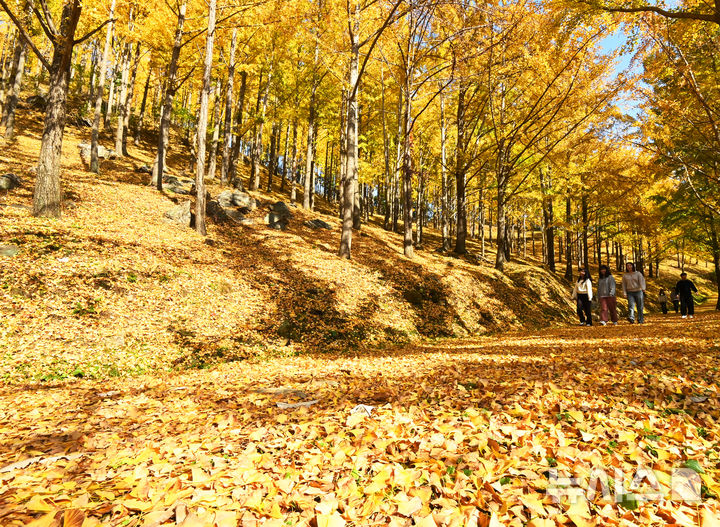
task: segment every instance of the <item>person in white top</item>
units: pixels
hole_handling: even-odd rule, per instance
[[[577,312],[581,326],[592,326],[592,321],[591,304],[593,296],[592,287],[592,281],[586,269],[581,269],[579,273],[578,279],[575,284],[571,297],[577,302]]]

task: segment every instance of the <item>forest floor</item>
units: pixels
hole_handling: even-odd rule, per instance
[[[354,237],[352,261],[336,258],[339,223],[322,199],[317,213],[296,209],[288,231],[272,231],[261,221],[269,203],[288,198],[280,191],[252,193],[261,203],[251,226],[211,227],[208,238],[163,220],[163,213],[186,197],[154,191],[135,167],[150,162],[150,147],[130,148],[131,157],[105,162],[100,176],[88,174],[77,153],[77,143],[87,139],[88,129],[68,128],[63,166],[64,212],[61,221],[31,217],[32,171],[40,135],[37,117],[20,113],[21,136],[0,152],[2,172],[15,172],[25,180],[22,188],[0,196],[0,245],[14,244],[20,252],[0,260],[0,525],[90,526],[215,525],[494,525],[719,525],[720,402],[717,390],[720,316],[708,310],[691,319],[650,313],[647,326],[575,327],[568,285],[530,259],[511,263],[504,274],[493,270],[474,241],[470,258],[436,253],[437,234],[429,231],[426,246],[412,261],[403,258],[400,236],[371,223]],[[606,496],[555,501],[553,471],[586,483],[592,468],[610,475]],[[664,498],[645,503],[642,489],[622,498],[616,468],[632,479],[641,467],[650,468]],[[668,488],[688,494],[671,475],[682,467],[697,475],[701,503],[671,499]],[[673,283],[676,270],[663,266],[650,291]],[[713,290],[706,270],[690,268],[703,293]],[[304,226],[305,219],[326,220],[333,229],[314,231]],[[186,162],[173,152],[171,168]],[[213,196],[223,188],[211,182]]]
[[[84,380],[43,387],[0,387],[0,524],[33,525],[404,525],[580,525],[719,525],[720,409],[718,358],[720,351],[720,315],[708,311],[688,320],[675,315],[655,316],[646,326],[573,327],[509,333],[500,338],[483,337],[351,354],[317,354],[224,364],[209,369],[99,381]],[[578,477],[581,493],[575,502],[553,496],[558,490],[552,469],[562,477]],[[653,471],[643,487],[623,497],[616,469],[624,473],[626,489],[642,467]],[[593,468],[610,476],[606,494],[592,495],[585,490]],[[680,499],[693,495],[673,471],[682,467],[700,495],[700,503]],[[659,494],[652,498],[647,481],[657,482]]]

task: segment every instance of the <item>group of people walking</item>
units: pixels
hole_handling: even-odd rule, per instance
[[[628,302],[628,320],[631,324],[636,323],[641,324],[645,323],[644,311],[646,282],[643,274],[637,270],[635,264],[628,262],[626,266],[626,271],[623,275],[621,282],[622,291]],[[618,325],[617,298],[617,283],[608,265],[600,265],[599,270],[599,275],[597,287],[597,293],[600,309],[600,324],[604,326],[610,323],[614,325]],[[581,325],[592,326],[592,313],[593,285],[591,277],[586,269],[581,269],[571,296],[577,303],[577,313]],[[678,303],[683,318],[694,317],[694,301],[692,293],[698,291],[693,282],[687,279],[687,273],[682,272],[681,277],[673,290],[671,298],[676,314],[678,310]],[[667,313],[667,295],[662,288],[659,294],[659,302],[663,313]]]

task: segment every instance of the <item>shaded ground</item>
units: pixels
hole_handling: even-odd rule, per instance
[[[190,515],[185,525],[412,525],[533,525],[699,525],[701,513],[708,523],[717,510],[720,420],[717,359],[720,352],[720,315],[704,312],[691,321],[674,316],[653,317],[647,326],[550,329],[535,333],[511,333],[502,338],[457,340],[393,350],[360,350],[353,356],[328,354],[237,363],[167,377],[143,376],[131,380],[0,388],[0,468],[0,524],[20,526],[37,517],[47,524],[71,510],[89,525],[171,525]],[[631,477],[639,467],[651,468],[667,495],[671,470],[685,466],[701,471],[703,506],[665,499],[646,504],[599,498],[577,504],[555,503],[547,491],[551,467],[586,482],[591,468],[621,468]],[[350,412],[359,403],[376,406],[370,417]],[[280,409],[276,403],[314,402],[308,408]],[[11,464],[40,457],[29,466]]]

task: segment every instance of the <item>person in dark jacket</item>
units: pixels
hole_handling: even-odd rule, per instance
[[[678,295],[680,302],[680,307],[682,318],[694,318],[694,299],[692,293],[694,292],[698,292],[697,288],[691,280],[687,279],[687,273],[683,272],[681,274],[681,278],[677,283],[675,287],[675,291]]]

